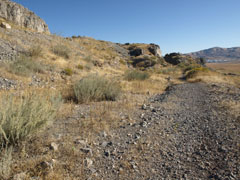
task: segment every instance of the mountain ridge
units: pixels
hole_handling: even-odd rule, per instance
[[[223,48],[221,47],[212,47],[212,48],[201,50],[196,52],[188,53],[188,55],[190,55],[194,57],[200,58],[205,58],[207,60],[219,60],[236,61],[240,61],[240,47]]]

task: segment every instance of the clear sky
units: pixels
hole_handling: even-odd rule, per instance
[[[12,0],[23,5],[34,12],[46,21],[51,32],[64,36],[69,36],[76,35],[92,37],[96,39],[122,43],[130,42],[149,43],[155,43],[160,45],[163,53],[176,52],[187,53],[217,46],[222,47],[229,47],[240,46],[240,0]]]

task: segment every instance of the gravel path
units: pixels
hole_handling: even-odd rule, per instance
[[[161,95],[157,95],[149,100],[149,104],[143,106],[135,123],[124,126],[112,131],[111,135],[103,137],[99,137],[99,145],[92,147],[94,152],[98,152],[99,155],[91,159],[91,166],[87,173],[91,179],[164,179],[240,179],[240,132],[239,123],[236,118],[231,117],[225,110],[221,109],[219,105],[224,95],[215,93],[214,87],[200,83],[174,85]],[[235,93],[234,98],[240,98],[240,95]]]

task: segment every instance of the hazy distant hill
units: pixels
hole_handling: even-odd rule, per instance
[[[240,61],[240,47],[226,48],[215,47],[210,49],[202,50],[197,52],[189,53],[189,55],[196,57],[202,57],[208,60],[221,60],[236,61],[236,60]]]

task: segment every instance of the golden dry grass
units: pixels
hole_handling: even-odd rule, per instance
[[[233,73],[240,74],[240,63],[207,63],[207,67],[209,67],[220,72]]]

